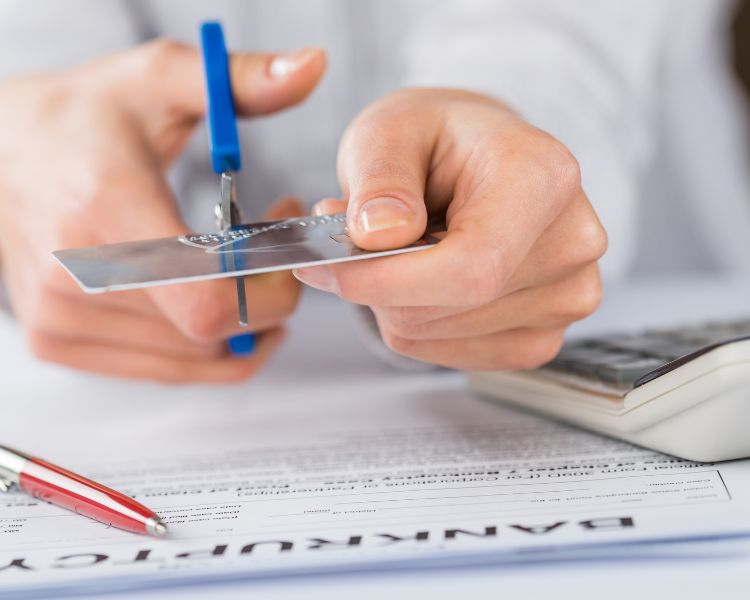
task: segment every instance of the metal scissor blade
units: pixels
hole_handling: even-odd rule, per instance
[[[226,234],[232,226],[238,224],[239,211],[236,205],[235,184],[233,176],[230,172],[225,172],[221,174],[220,187],[220,199],[217,214],[217,224],[222,234]],[[246,294],[244,277],[236,277],[236,284],[240,325],[244,327],[248,326],[248,316]],[[235,259],[233,253],[227,254],[227,266],[229,270],[235,270]]]
[[[217,214],[218,220],[217,224],[221,233],[225,234],[233,224],[232,221],[232,205],[234,201],[234,179],[230,172],[225,172],[221,174],[220,185],[220,197]]]

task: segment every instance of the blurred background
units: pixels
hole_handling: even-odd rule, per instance
[[[533,123],[557,136],[572,149],[582,165],[584,185],[610,235],[610,250],[603,262],[605,276],[611,281],[678,273],[750,272],[747,242],[750,236],[750,196],[746,89],[750,68],[750,19],[745,1],[725,0],[567,0],[563,3],[552,0],[377,0],[273,0],[38,0],[34,2],[3,0],[0,4],[0,77],[68,67],[161,36],[196,44],[199,22],[213,17],[223,22],[230,47],[240,50],[281,50],[320,45],[328,50],[330,68],[321,85],[306,103],[282,114],[246,122],[241,129],[246,165],[238,185],[246,219],[256,219],[276,197],[293,194],[310,203],[339,192],[334,168],[338,141],[348,122],[365,104],[403,85],[465,87],[504,100]],[[198,128],[193,142],[172,173],[171,182],[190,224],[197,229],[212,230],[215,183],[206,158],[205,128]]]

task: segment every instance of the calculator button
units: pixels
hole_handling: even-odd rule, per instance
[[[607,343],[612,347],[619,349],[625,349],[638,352],[643,355],[664,359],[662,362],[666,362],[694,352],[707,344],[703,343],[689,343],[666,339],[656,336],[639,336],[641,337],[623,338],[614,338]]]
[[[648,373],[664,365],[666,361],[656,358],[642,358],[630,361],[607,365],[602,365],[596,369],[595,374],[600,379],[606,382],[624,385],[630,385]]]
[[[652,329],[639,334],[612,334],[566,342],[558,356],[544,367],[559,372],[567,373],[608,384],[631,387],[637,387],[675,369],[726,342],[750,337],[750,319],[719,323],[707,323],[697,326],[677,327],[666,329]]]
[[[553,369],[587,377],[613,381],[622,377],[610,374],[610,370],[616,368],[617,365],[623,365],[640,364],[644,357],[637,353],[608,349],[604,347],[594,347],[587,341],[565,346],[555,359],[546,366]],[[602,369],[606,372],[606,376],[601,376]],[[642,375],[645,371],[641,369],[638,376]],[[665,361],[657,361],[659,365]]]

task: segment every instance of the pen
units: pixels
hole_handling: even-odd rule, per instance
[[[167,533],[167,528],[158,515],[138,502],[121,493],[38,458],[30,456],[7,447],[0,446],[0,491],[7,492],[15,486],[26,493],[42,500],[111,526],[136,533],[162,536]]]
[[[240,170],[242,161],[235,112],[232,95],[229,61],[221,25],[216,22],[206,22],[201,25],[201,49],[205,74],[205,82],[207,106],[206,115],[212,168],[216,174],[220,175],[220,198],[217,207],[217,225],[222,234],[226,234],[232,227],[240,224],[240,217],[236,202],[236,187],[233,173]],[[229,343],[230,351],[236,355],[246,355],[254,352],[255,338],[253,334],[243,334],[230,338]],[[236,278],[236,284],[239,312],[239,321],[242,326],[247,326],[248,322],[244,278],[240,276]],[[221,253],[222,267],[228,271],[235,270],[235,257],[233,253]]]

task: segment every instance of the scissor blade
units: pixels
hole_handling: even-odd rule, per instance
[[[228,172],[224,172],[221,176],[220,184],[219,219],[219,228],[222,233],[226,233],[232,225],[232,206],[234,194],[234,180],[232,175]]]

